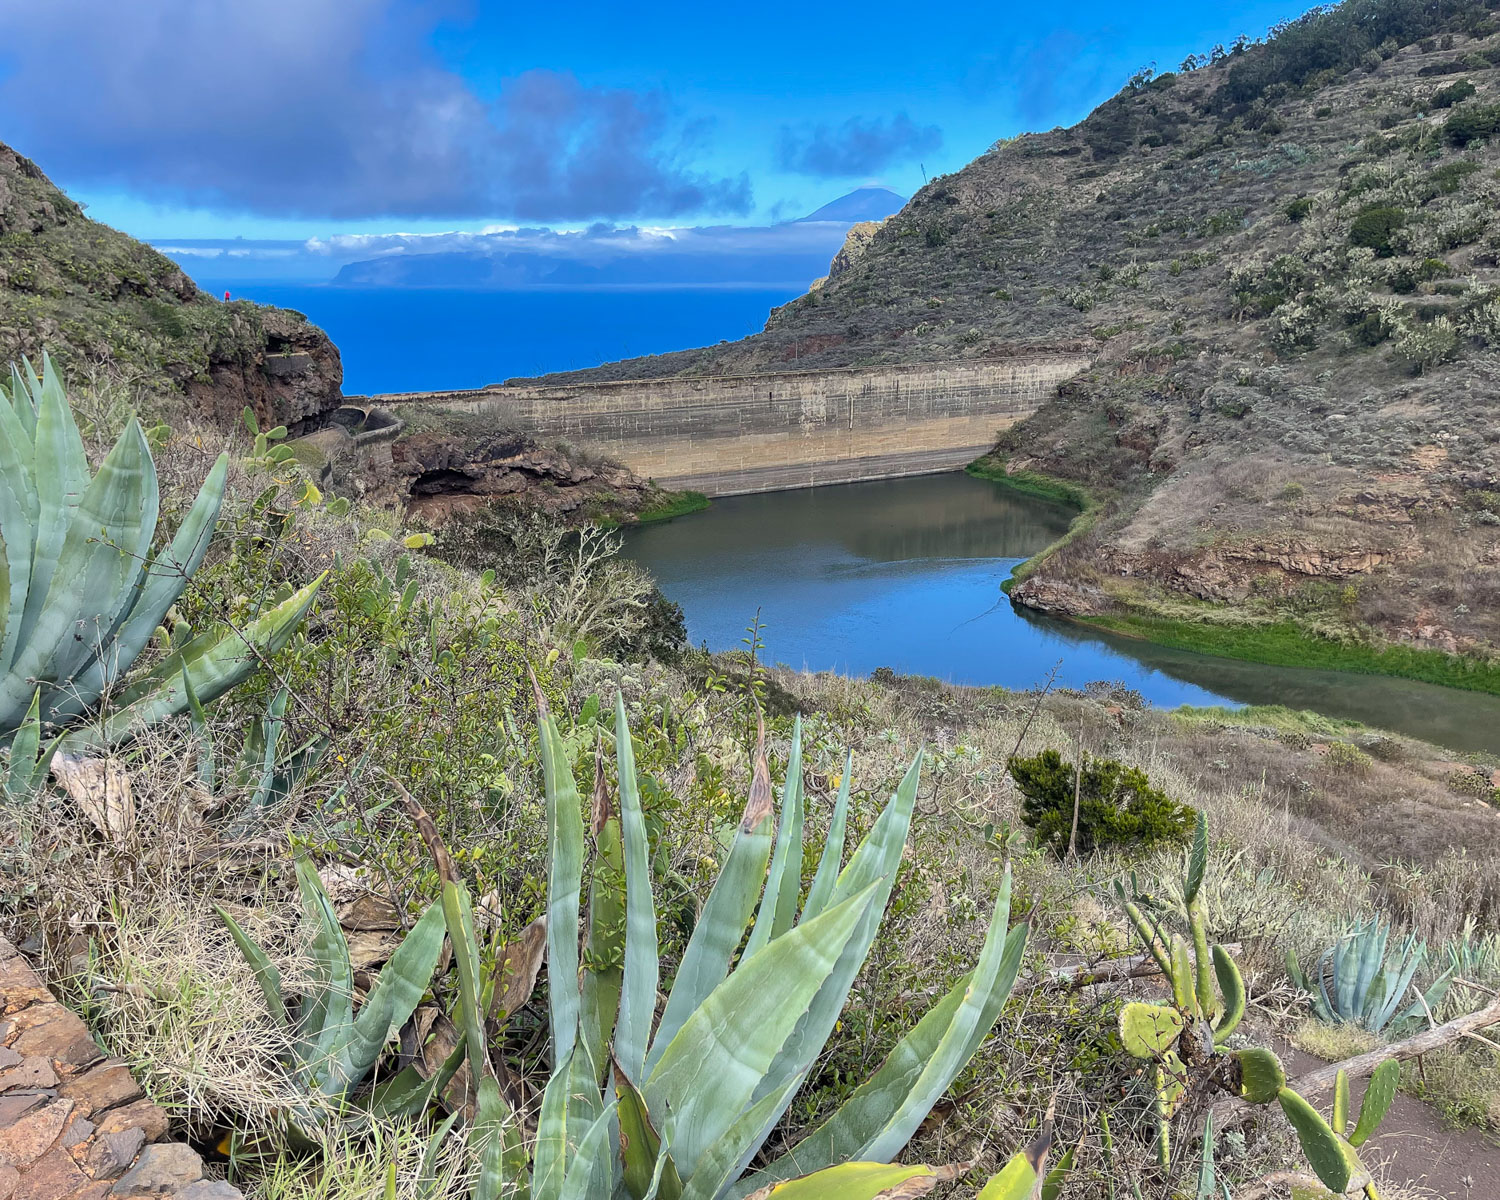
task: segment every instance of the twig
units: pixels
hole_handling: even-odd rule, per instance
[[[1484,1008],[1404,1040],[1307,1073],[1289,1082],[1288,1087],[1304,1096],[1316,1094],[1333,1086],[1339,1073],[1344,1072],[1352,1079],[1366,1076],[1387,1059],[1402,1061],[1428,1053],[1476,1031],[1500,1022],[1500,998]],[[1212,1109],[1216,1128],[1224,1128],[1243,1119],[1252,1106],[1244,1100],[1232,1098],[1218,1103]]]

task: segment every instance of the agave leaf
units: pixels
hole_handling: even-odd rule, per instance
[[[225,924],[233,940],[250,967],[261,990],[271,1016],[281,1028],[287,1027],[289,1019],[281,985],[280,971],[260,947],[222,907],[215,905],[215,910]]]
[[[256,768],[255,783],[249,802],[250,808],[257,809],[265,807],[271,800],[275,782],[275,768],[280,739],[285,726],[285,713],[289,698],[289,689],[284,685],[274,695],[267,709],[265,717],[257,723],[261,732],[259,743],[259,763],[253,764]]]
[[[765,877],[771,849],[772,791],[764,751],[764,731],[762,727],[756,749],[749,798],[733,844],[686,947],[657,1030],[644,1062],[647,1073],[655,1069],[668,1045],[709,994],[725,980],[732,955],[743,937]]]
[[[345,1089],[364,1079],[374,1067],[382,1049],[414,1012],[430,982],[442,949],[445,930],[441,904],[431,904],[403,939],[383,968],[354,1020],[341,1055]]]
[[[851,791],[853,760],[852,751],[847,751],[832,818],[821,858],[802,911],[802,920],[817,916],[825,910],[840,872],[847,825],[847,814]]]
[[[987,996],[975,990],[973,974],[958,982],[896,1045],[883,1065],[826,1121],[789,1151],[730,1190],[731,1197],[742,1197],[765,1183],[787,1179],[845,1161],[874,1158],[867,1149],[887,1134],[886,1140],[904,1144],[903,1128],[895,1126],[910,1096],[919,1086],[944,1091],[996,1022],[1024,955],[1027,927],[1023,924],[1005,933],[1002,922],[992,920],[986,951],[992,939],[1004,939],[1003,963]],[[946,1040],[953,1046],[952,1029],[960,1009],[977,1001],[982,1007],[967,1042],[948,1058],[959,1063],[952,1071],[929,1071]]]
[[[752,1194],[749,1200],[906,1200],[926,1194],[940,1183],[953,1178],[959,1173],[957,1168],[935,1168],[924,1165],[911,1166],[865,1162],[840,1164],[808,1175],[767,1186]]]
[[[388,1120],[416,1116],[424,1111],[434,1096],[442,1095],[467,1056],[466,1036],[461,1030],[449,1055],[430,1076],[424,1078],[414,1065],[408,1065],[395,1075],[383,1080],[372,1089],[368,1100],[364,1106],[373,1117]],[[450,1121],[462,1115],[461,1109],[452,1114]]]
[[[558,1061],[544,1090],[533,1153],[532,1180],[532,1200],[556,1200],[562,1193],[568,1165],[569,1092],[573,1071],[574,1050],[570,1050],[567,1056]]]
[[[486,1074],[479,1079],[475,1119],[469,1130],[469,1143],[482,1145],[479,1168],[472,1191],[473,1200],[523,1200],[530,1195],[530,1176],[526,1169],[525,1151],[493,1074]]]
[[[203,787],[211,792],[217,783],[217,770],[212,733],[205,710],[194,689],[189,675],[184,667],[181,678],[183,690],[188,706],[188,712],[192,728],[200,743],[198,762],[198,778]]]
[[[836,881],[829,901],[834,905],[874,884],[876,889],[872,903],[846,945],[835,968],[792,1033],[754,1099],[781,1088],[790,1077],[807,1073],[823,1050],[877,935],[894,884],[909,830],[922,763],[920,752],[911,764],[896,791]]]
[[[626,888],[626,941],[622,986],[614,1051],[627,1076],[642,1078],[655,1007],[659,972],[658,943],[650,867],[649,843],[640,802],[632,744],[622,695],[617,691],[616,702],[615,741],[621,810]]]
[[[608,1135],[614,1113],[612,1105],[601,1113],[588,1128],[578,1146],[566,1178],[559,1200],[587,1200],[591,1197],[601,1195],[596,1186],[595,1178],[600,1168],[606,1161]]]
[[[4,465],[4,456],[0,454],[0,568],[4,573],[6,602],[0,618],[4,623],[0,628],[0,671],[8,670],[17,651],[30,580],[33,532],[30,519],[12,487],[14,468]],[[5,446],[4,430],[0,430],[0,450]]]
[[[1078,1145],[1069,1147],[1044,1177],[1038,1200],[1058,1200],[1062,1186],[1068,1173],[1073,1167],[1077,1148],[1082,1144],[1081,1139]]]
[[[1349,1144],[1354,1147],[1362,1146],[1376,1131],[1387,1113],[1394,1099],[1400,1078],[1400,1065],[1395,1059],[1387,1059],[1375,1069],[1365,1090],[1357,1123],[1353,1133],[1348,1136]],[[1347,1118],[1347,1082],[1345,1106]]]
[[[987,1036],[995,1018],[986,1019],[996,994],[1007,996],[1019,970],[1025,947],[1026,926],[1007,932],[1010,906],[1010,874],[1007,868],[987,936],[965,997],[922,1073],[882,1129],[862,1150],[857,1158],[889,1161],[899,1152]]]
[[[333,1096],[343,1091],[337,1070],[353,1026],[353,972],[348,953],[347,941],[315,868],[305,856],[298,856],[295,865],[298,884],[307,913],[315,922],[310,948],[315,970],[316,985],[311,995],[304,1000],[299,1019],[299,1058],[310,1067],[315,1086]]]
[[[1000,1172],[989,1181],[979,1194],[978,1200],[1029,1200],[1038,1185],[1052,1141],[1050,1115],[1037,1138],[1022,1151],[1014,1155]]]
[[[1202,1140],[1202,1160],[1197,1188],[1197,1200],[1216,1200],[1213,1119],[1211,1109],[1205,1118]]]
[[[248,677],[258,666],[262,658],[273,655],[286,645],[313,602],[326,572],[271,610],[263,613],[245,629],[225,635],[207,634],[174,653],[121,695],[121,705],[102,721],[70,732],[64,739],[63,746],[75,754],[112,745],[168,717],[184,712],[189,705],[181,674],[186,671],[201,702],[210,702]]]
[[[38,501],[30,582],[18,637],[18,646],[34,644],[64,543],[76,511],[89,484],[86,456],[66,398],[59,400],[54,389],[43,389],[29,362],[24,364],[33,397],[38,404],[32,431],[34,462],[32,474]],[[55,646],[55,634],[47,640]],[[30,405],[17,405],[18,412]]]
[[[213,536],[225,491],[229,458],[227,453],[220,454],[168,548],[149,563],[126,606],[126,615],[106,653],[96,656],[76,682],[79,694],[96,697],[110,688],[121,674],[135,661],[201,564]],[[74,704],[61,707],[59,712],[75,712]]]
[[[682,1192],[682,1183],[665,1144],[653,1125],[643,1097],[616,1061],[614,1068],[614,1080],[618,1103],[620,1149],[624,1185],[633,1200],[645,1200],[654,1190],[665,1200],[678,1200]]]
[[[801,879],[803,819],[802,740],[801,719],[799,714],[795,719],[783,794],[781,816],[760,908],[741,960],[745,962],[772,940],[791,927],[795,919]]]
[[[668,1044],[642,1087],[650,1111],[674,1114],[673,1158],[684,1177],[690,1180],[701,1157],[742,1114],[794,1026],[838,962],[839,955],[872,900],[874,886],[782,936],[715,988],[702,1002]]]
[[[612,1039],[621,996],[625,935],[625,890],[621,819],[612,809],[603,767],[602,753],[597,747],[592,825],[596,851],[590,872],[587,927],[587,949],[581,969],[581,1029],[592,1062],[603,1064],[606,1060],[606,1047]]]
[[[0,727],[13,727],[23,714],[37,681],[64,686],[110,636],[126,602],[155,526],[157,501],[154,467],[137,424],[133,421],[107,456],[96,477],[69,507],[70,521],[48,563],[42,563],[43,545],[38,542],[16,656],[0,688]],[[51,720],[51,699],[44,696],[43,718]]]
[[[583,834],[580,801],[565,745],[550,713],[541,720],[540,736],[549,836],[548,915],[548,991],[554,1062],[569,1060],[579,1026],[580,998],[577,986],[579,960],[577,931],[581,888]]]
[[[790,1081],[779,1091],[770,1093],[740,1113],[734,1114],[723,1134],[709,1142],[685,1182],[682,1200],[713,1200],[723,1194],[726,1187],[738,1177],[790,1102],[802,1082],[800,1077]]]

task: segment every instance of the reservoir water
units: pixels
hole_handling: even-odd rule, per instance
[[[1066,531],[1072,510],[958,473],[719,499],[704,513],[629,531],[624,553],[646,567],[684,611],[690,640],[716,650],[739,649],[747,626],[760,614],[765,661],[866,677],[878,667],[970,685],[1037,686],[1057,666],[1057,685],[1078,688],[1092,681],[1120,681],[1157,706],[1276,703],[1365,722],[1463,750],[1500,749],[1500,697],[1384,677],[1270,666],[1174,650],[1014,609],[999,587],[1015,565]]]

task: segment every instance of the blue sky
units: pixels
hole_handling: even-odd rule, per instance
[[[878,182],[909,195],[929,175],[957,169],[1003,135],[1073,123],[1149,61],[1163,70],[1244,32],[1253,37],[1306,6],[1294,2],[1026,5],[800,4],[504,5],[481,0],[216,0],[0,0],[0,138],[33,157],[99,219],[146,238],[289,238],[392,231],[431,232],[512,224],[580,228],[594,221],[646,225],[761,223],[799,215],[864,182]]]

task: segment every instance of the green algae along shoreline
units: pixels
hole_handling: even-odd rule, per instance
[[[1185,651],[1276,666],[1330,670],[1402,678],[1458,689],[1500,695],[1500,663],[1386,641],[1361,640],[1366,634],[1352,630],[1347,641],[1312,634],[1290,619],[1257,619],[1227,605],[1200,604],[1201,620],[1186,620],[1130,605],[1116,597],[1119,611],[1091,617],[1058,617],[1076,624]],[[1018,565],[1002,586],[1007,595],[1054,554],[1095,527],[1105,502],[1093,492],[1070,481],[1027,470],[1009,472],[1000,458],[987,454],[965,468],[968,474],[1026,494],[1049,499],[1072,507],[1077,513],[1066,534]]]

